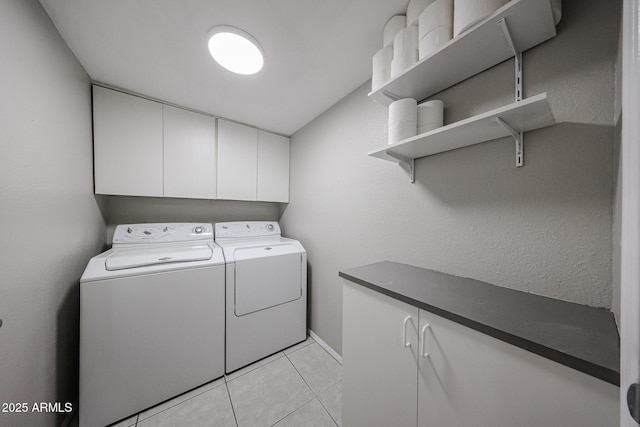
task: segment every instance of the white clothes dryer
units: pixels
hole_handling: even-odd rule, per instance
[[[307,287],[307,253],[299,241],[282,237],[278,222],[247,222],[215,223],[215,241],[223,249],[226,265],[226,373],[231,372],[276,352],[306,339]]]
[[[79,418],[81,427],[105,426],[222,376],[224,372],[224,295],[225,269],[222,251],[214,242],[212,224],[170,223],[119,225],[115,230],[112,248],[90,260],[80,281],[80,383]]]

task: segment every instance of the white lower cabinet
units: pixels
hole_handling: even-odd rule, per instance
[[[345,280],[343,306],[343,423],[345,427],[405,426],[436,427],[534,427],[589,426],[598,427],[618,425],[618,388],[610,384],[454,322]],[[406,343],[404,323],[407,316]]]
[[[418,308],[349,282],[345,282],[343,297],[343,427],[408,427],[417,425],[417,342]],[[404,345],[410,343],[409,348]]]

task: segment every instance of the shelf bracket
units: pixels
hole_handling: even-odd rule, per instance
[[[522,54],[516,47],[514,43],[505,18],[502,18],[496,22],[501,28],[504,34],[507,44],[508,49],[511,51],[514,56],[515,60],[515,101],[517,102],[523,100],[523,87],[522,64]]]
[[[523,167],[523,132],[518,132],[511,126],[509,124],[499,117],[496,117],[492,120],[502,126],[514,138],[516,147],[516,167]]]
[[[415,160],[411,158],[401,155],[387,150],[386,154],[404,164],[409,168],[410,180],[411,183],[415,183]]]

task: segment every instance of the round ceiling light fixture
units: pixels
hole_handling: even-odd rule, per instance
[[[208,48],[211,55],[216,62],[226,69],[232,72],[243,75],[251,75],[260,71],[264,64],[264,57],[262,49],[260,45],[251,35],[244,31],[234,27],[228,26],[217,26],[208,31]]]

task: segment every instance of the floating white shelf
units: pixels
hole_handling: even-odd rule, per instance
[[[512,0],[476,26],[445,44],[440,49],[383,85],[369,93],[369,97],[382,104],[388,105],[396,99],[407,98],[414,98],[419,101],[460,82],[514,56],[514,52],[508,48],[504,32],[498,21],[504,18],[517,51],[522,52],[547,40],[556,36],[555,23],[550,0]]]
[[[543,93],[454,123],[420,135],[406,139],[394,144],[385,146],[367,153],[371,156],[395,162],[411,160],[500,138],[514,135],[507,127],[519,133],[549,126],[556,123],[547,99],[547,94]]]

